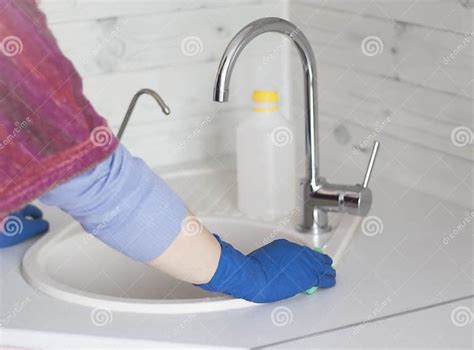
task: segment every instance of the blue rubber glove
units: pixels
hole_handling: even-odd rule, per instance
[[[34,205],[27,205],[18,212],[10,214],[2,221],[3,227],[0,233],[0,248],[12,246],[32,237],[42,234],[48,231],[49,227],[49,223],[43,219],[42,211]]]
[[[283,239],[276,240],[254,251],[246,256],[215,235],[221,246],[221,254],[217,269],[210,282],[198,286],[208,291],[225,293],[239,298],[258,303],[272,302],[291,297],[312,287],[329,288],[335,285],[336,272],[331,266],[333,261],[329,256],[315,251],[307,247],[296,244]]]

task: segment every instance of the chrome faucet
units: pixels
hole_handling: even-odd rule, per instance
[[[305,141],[306,163],[305,178],[300,181],[302,196],[302,203],[297,227],[300,232],[307,232],[320,233],[330,231],[328,216],[329,211],[347,212],[355,215],[366,216],[371,206],[372,200],[371,190],[367,187],[371,174],[379,145],[377,140],[374,145],[365,177],[362,185],[347,185],[331,184],[319,175],[318,118],[317,89],[316,66],[313,50],[309,42],[300,29],[290,22],[280,18],[269,17],[253,21],[239,31],[229,43],[222,57],[219,65],[215,83],[213,99],[218,102],[227,102],[229,98],[229,88],[232,71],[238,57],[248,43],[261,34],[269,32],[281,33],[293,41],[299,53],[303,67],[305,90]]]

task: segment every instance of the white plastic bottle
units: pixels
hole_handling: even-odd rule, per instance
[[[254,104],[252,116],[243,122],[237,127],[236,141],[238,192],[238,207],[241,212],[251,217],[266,220],[274,220],[287,215],[294,209],[295,197],[295,171],[293,130],[290,123],[280,115],[278,107],[278,92],[258,90],[253,92],[252,99]]]

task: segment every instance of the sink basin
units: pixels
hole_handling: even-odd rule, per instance
[[[61,232],[48,234],[39,240],[24,256],[22,267],[23,276],[32,286],[53,297],[70,302],[97,308],[105,308],[112,311],[164,314],[211,312],[250,307],[256,304],[222,295],[209,293],[188,283],[177,280],[157,270],[132,260],[116,252],[92,236],[85,233],[79,225],[75,223]],[[245,253],[249,252],[275,239],[284,238],[310,247],[321,246],[334,258],[336,264],[353,233],[359,228],[358,219],[345,215],[336,215],[332,217],[333,233],[321,236],[297,233],[293,228],[294,224],[285,219],[279,224],[269,224],[239,218],[219,217],[200,217],[212,233],[217,232],[224,239]]]

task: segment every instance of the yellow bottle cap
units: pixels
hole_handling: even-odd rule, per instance
[[[279,98],[277,92],[272,90],[255,90],[252,95],[252,101],[255,102],[278,102]]]

